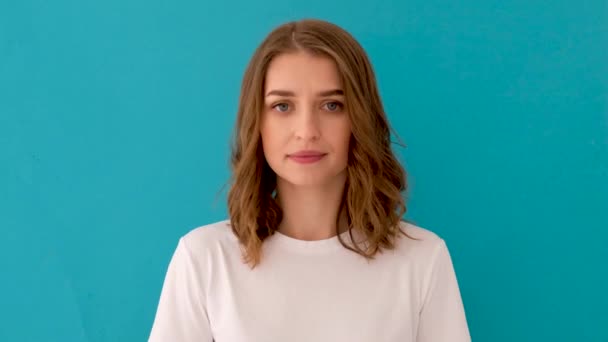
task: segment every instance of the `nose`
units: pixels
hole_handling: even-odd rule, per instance
[[[298,110],[295,131],[295,135],[297,139],[306,140],[318,140],[321,134],[320,125],[320,119],[318,113],[314,109],[310,108],[306,108],[299,111]]]

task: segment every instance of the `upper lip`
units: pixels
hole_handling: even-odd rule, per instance
[[[302,150],[290,154],[287,156],[294,157],[315,157],[325,155],[325,153],[319,151],[313,150]]]

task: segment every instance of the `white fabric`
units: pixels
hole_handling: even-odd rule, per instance
[[[443,240],[433,232],[403,221],[401,227],[412,236],[421,239],[416,241],[403,236],[398,240],[397,249],[384,251],[369,262],[361,256],[343,247],[336,236],[326,240],[310,241],[298,240],[277,232],[264,242],[261,262],[253,271],[242,260],[238,242],[228,225],[229,220],[195,228],[180,239],[167,271],[156,314],[149,338],[149,342],[297,342],[301,341],[362,342],[462,342],[471,341],[460,293],[449,252]],[[349,235],[346,231],[341,236],[349,242]]]

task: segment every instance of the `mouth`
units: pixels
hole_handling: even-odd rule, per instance
[[[289,159],[301,164],[309,164],[317,162],[324,158],[327,154],[325,153],[320,152],[316,151],[298,151],[298,152],[291,154],[286,155]]]

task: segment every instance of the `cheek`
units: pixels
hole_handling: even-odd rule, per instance
[[[267,159],[271,159],[276,158],[277,154],[281,153],[281,130],[274,127],[271,122],[267,122],[263,124],[260,130],[260,134],[262,146],[265,155]]]
[[[335,122],[327,133],[326,138],[331,145],[333,150],[339,156],[339,160],[347,157],[350,146],[351,134],[351,129],[349,121],[341,121],[339,122]]]
[[[265,156],[268,156],[270,150],[272,145],[272,138],[270,134],[272,130],[268,127],[267,122],[266,124],[263,120],[260,124],[260,144],[261,142],[263,152]]]
[[[343,123],[339,129],[338,132],[342,133],[338,135],[340,140],[340,144],[342,148],[348,150],[349,146],[349,144],[352,133],[350,122],[351,121],[347,121]]]

